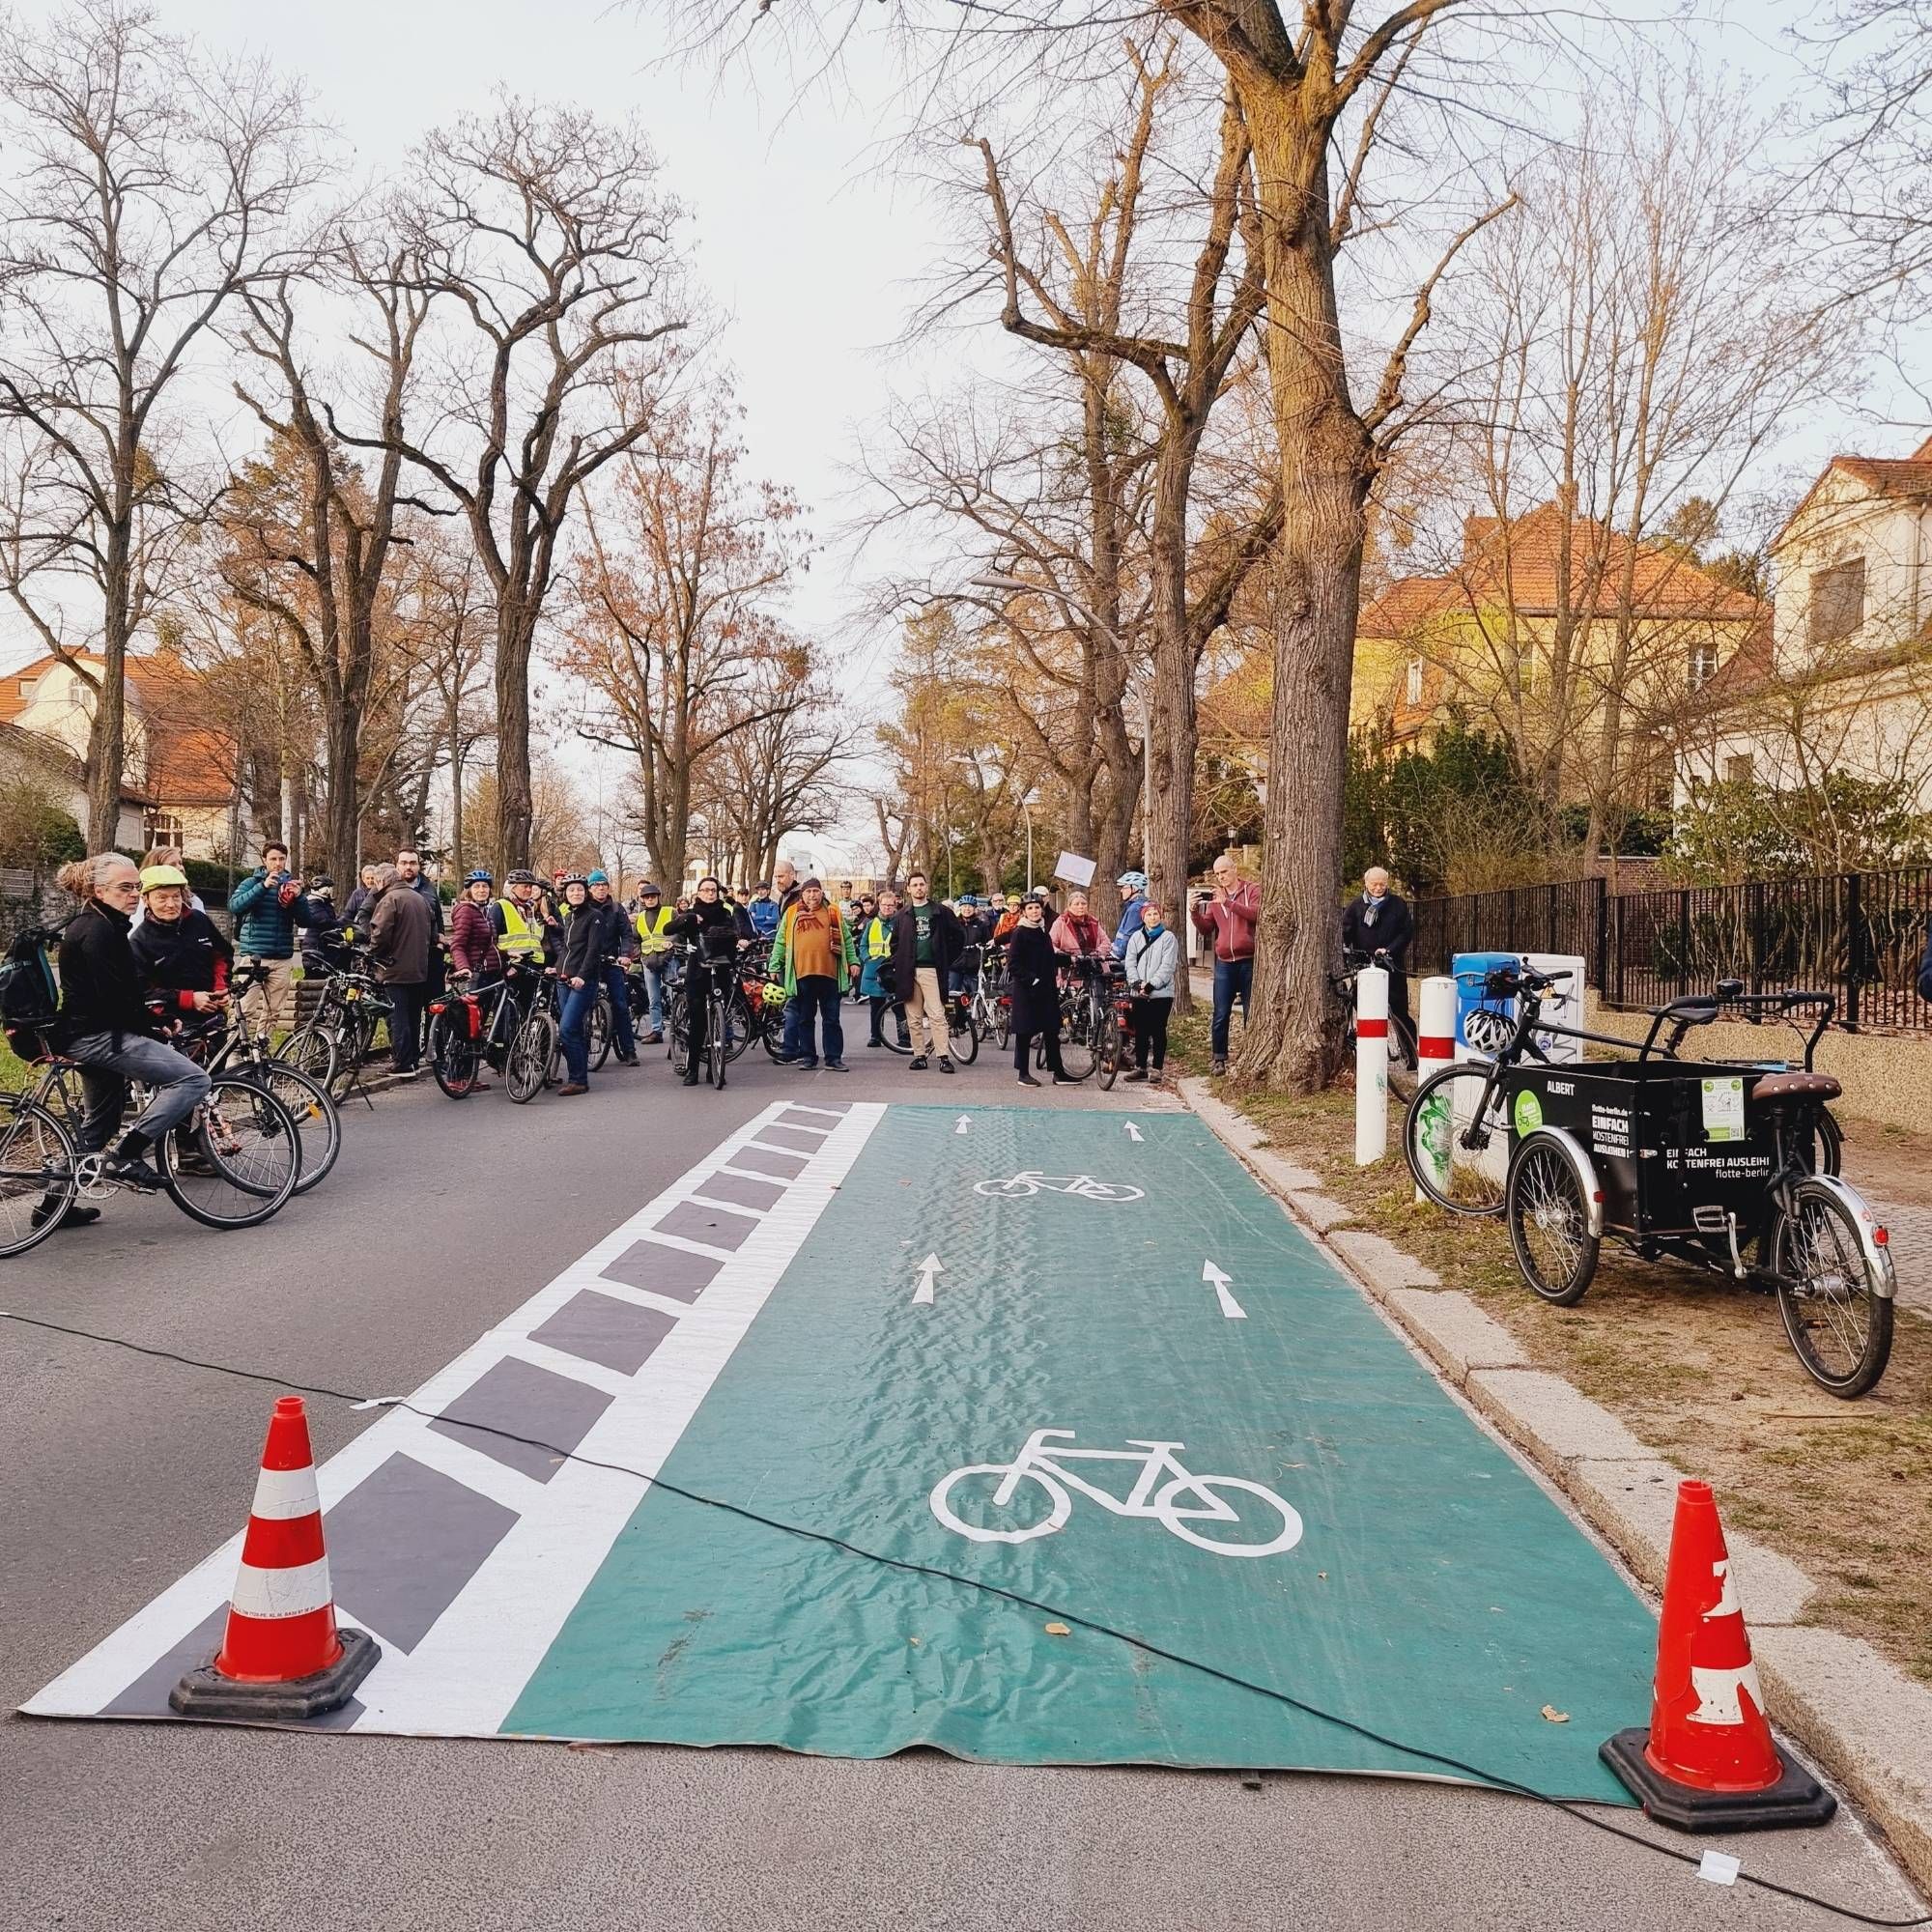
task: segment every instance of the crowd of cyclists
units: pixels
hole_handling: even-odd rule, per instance
[[[1009,1045],[1019,1085],[1070,1084],[1095,1069],[1158,1088],[1165,1080],[1169,1021],[1192,929],[1213,959],[1212,1065],[1225,1072],[1234,1006],[1247,1009],[1260,895],[1229,853],[1215,861],[1212,889],[1194,893],[1185,923],[1171,919],[1137,868],[1119,875],[1122,911],[1111,933],[1095,916],[1086,889],[936,898],[923,871],[879,892],[829,889],[781,860],[770,881],[734,889],[711,875],[675,899],[651,882],[621,902],[604,870],[471,869],[447,906],[413,848],[366,866],[340,903],[334,879],[298,875],[282,843],[271,839],[228,898],[232,940],[194,895],[177,851],[154,850],[140,866],[113,852],[74,863],[60,877],[82,907],[58,935],[59,1009],[37,1028],[39,1044],[72,1065],[86,1101],[75,1141],[104,1183],[158,1187],[151,1151],[203,1102],[210,1076],[184,1039],[239,1012],[238,1031],[333,1094],[339,1072],[354,1080],[384,1025],[392,1072],[406,1080],[431,1069],[452,1098],[486,1090],[500,1071],[513,1098],[586,1095],[595,1067],[639,1068],[641,1048],[666,1046],[684,1084],[724,1083],[723,1066],[755,1035],[775,1062],[804,1071],[846,1072],[846,1005],[865,1015],[864,1047],[907,1055],[909,1070],[952,1074],[986,1037]],[[1399,965],[1410,932],[1407,912],[1378,867],[1344,915],[1345,941]],[[142,1103],[130,1125],[123,1121],[134,1086]],[[94,1218],[76,1202],[67,1222]]]

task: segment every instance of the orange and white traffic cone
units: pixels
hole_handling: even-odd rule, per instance
[[[1718,1511],[1709,1484],[1686,1479],[1679,1488],[1662,1607],[1651,1725],[1618,1732],[1600,1747],[1600,1754],[1653,1818],[1688,1831],[1720,1831],[1822,1824],[1833,1814],[1836,1799],[1781,1750],[1772,1737]]]
[[[212,1664],[186,1673],[170,1694],[171,1707],[184,1716],[264,1720],[315,1717],[342,1706],[380,1658],[380,1646],[365,1633],[336,1624],[311,1444],[301,1398],[279,1398],[270,1426],[222,1645]]]

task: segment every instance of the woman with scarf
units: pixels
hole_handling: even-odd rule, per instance
[[[1177,934],[1165,926],[1160,906],[1150,897],[1142,906],[1140,929],[1129,934],[1125,953],[1125,979],[1132,1005],[1132,1024],[1135,1047],[1135,1069],[1124,1076],[1127,1081],[1148,1081],[1156,1087],[1162,1084],[1168,1022],[1172,1009],[1181,952]]]
[[[1045,905],[1039,897],[1030,895],[1020,903],[1009,949],[1009,982],[1012,1006],[1012,1035],[1017,1083],[1028,1088],[1040,1086],[1029,1068],[1034,1037],[1040,1039],[1043,1059],[1055,1085],[1076,1084],[1064,1072],[1060,1052],[1058,957],[1045,926]]]

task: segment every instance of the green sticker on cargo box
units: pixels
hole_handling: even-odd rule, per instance
[[[1514,1105],[1514,1125],[1519,1136],[1526,1136],[1540,1128],[1543,1122],[1543,1115],[1539,1097],[1532,1091],[1524,1090],[1518,1094]]]
[[[1736,1141],[1745,1139],[1744,1099],[1744,1083],[1741,1076],[1706,1077],[1702,1082],[1702,1114],[1705,1138],[1711,1142]]]

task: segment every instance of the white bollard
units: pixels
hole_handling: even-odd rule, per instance
[[[1378,966],[1361,967],[1356,979],[1356,1165],[1371,1165],[1385,1155],[1387,1144],[1388,973]]]
[[[1417,1088],[1455,1059],[1456,983],[1451,976],[1435,976],[1425,979],[1421,985],[1417,1043]],[[1447,1190],[1449,1175],[1449,1108],[1437,1104],[1423,1123],[1416,1148],[1439,1188]],[[1428,1199],[1419,1184],[1415,1196],[1419,1203]]]

